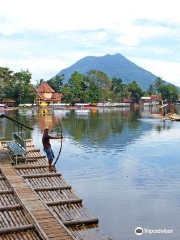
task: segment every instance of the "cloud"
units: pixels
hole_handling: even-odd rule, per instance
[[[0,66],[3,67],[7,67],[16,72],[23,70],[27,70],[28,69],[32,75],[32,83],[36,84],[36,80],[38,80],[42,78],[45,80],[47,80],[51,78],[57,74],[60,70],[66,67],[67,67],[67,63],[63,61],[56,59],[49,59],[51,58],[45,59],[41,59],[34,57],[34,59],[22,59],[16,60],[0,58]]]
[[[33,79],[43,78],[47,79],[62,69],[71,65],[81,58],[89,55],[94,56],[101,56],[107,54],[113,54],[119,52],[128,57],[129,56],[136,58],[136,62],[143,67],[144,63],[143,58],[152,63],[152,58],[156,59],[157,69],[154,63],[145,65],[154,73],[177,82],[179,71],[175,68],[179,68],[180,50],[180,16],[179,12],[180,4],[179,0],[163,1],[165,0],[153,0],[149,1],[139,0],[134,1],[132,0],[93,0],[89,1],[79,0],[68,0],[64,1],[54,0],[33,0],[29,1],[19,0],[14,1],[10,0],[0,0],[0,50],[1,54],[0,63],[3,67],[6,63],[8,67],[14,69],[28,68],[33,74]],[[164,63],[163,59],[167,59],[171,60],[168,68],[168,60]],[[167,67],[163,72],[163,66]]]

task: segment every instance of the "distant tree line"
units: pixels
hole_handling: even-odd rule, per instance
[[[26,71],[21,70],[20,72],[14,72],[7,68],[0,67],[0,101],[6,98],[10,98],[16,101],[17,104],[22,103],[34,102],[33,101],[36,95],[36,91],[34,86],[31,83],[31,74],[28,70]]]
[[[73,72],[68,82],[63,84],[64,79],[63,75],[52,78],[47,81],[47,82],[54,91],[58,93],[62,93],[63,101],[67,103],[86,102],[96,103],[101,102],[122,102],[126,98],[130,98],[134,103],[138,103],[142,96],[149,96],[153,94],[160,94],[163,100],[172,101],[176,101],[179,97],[179,89],[175,86],[167,83],[159,77],[155,80],[154,84],[150,84],[148,89],[146,91],[142,89],[140,85],[135,81],[125,84],[121,78],[115,77],[111,79],[103,72],[98,70],[91,70],[85,75],[78,72],[77,71]],[[33,103],[36,95],[36,87],[40,85],[44,80],[42,79],[38,80],[36,86],[31,84],[31,74],[27,69],[26,71],[14,72],[7,68],[0,67],[0,101],[5,98],[11,98],[15,100],[17,104],[22,103]]]
[[[115,77],[111,79],[103,72],[98,70],[90,70],[86,76],[76,71],[72,74],[68,82],[64,84],[63,83],[64,76],[57,76],[47,81],[48,84],[57,92],[62,93],[63,97],[63,101],[68,103],[79,102],[89,102],[93,103],[102,102],[122,102],[125,98],[129,98],[135,103],[139,103],[139,101],[142,96],[161,95],[162,99],[169,101],[174,101],[178,100],[179,96],[179,89],[172,84],[167,83],[159,77],[155,80],[154,84],[150,84],[148,89],[146,91],[142,89],[140,85],[135,81],[125,84],[121,78]]]

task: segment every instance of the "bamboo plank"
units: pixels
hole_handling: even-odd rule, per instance
[[[38,192],[39,191],[47,191],[60,190],[71,189],[71,186],[67,185],[68,186],[64,186],[50,187],[44,187],[34,188],[34,191]]]
[[[11,190],[0,190],[0,195],[5,194],[12,194],[14,192]]]
[[[56,201],[50,202],[46,202],[47,206],[53,206],[57,205],[70,204],[82,203],[82,199],[70,199],[66,200]]]
[[[0,211],[4,211],[13,210],[17,210],[22,209],[22,206],[19,204],[15,204],[17,205],[10,205],[4,206],[0,206]]]
[[[96,224],[100,221],[96,218],[92,218],[94,219],[90,219],[76,220],[63,222],[65,226],[69,227],[70,226],[80,225],[87,224],[85,225],[92,224]]]
[[[0,230],[0,235],[9,234],[10,233],[24,231],[29,230],[33,230],[34,229],[34,225],[30,224],[26,225],[14,227],[5,228]]]
[[[14,166],[14,168],[18,170],[21,169],[35,169],[38,168],[36,169],[41,168],[48,168],[48,165],[36,165],[38,166],[32,165],[22,165],[18,166]]]
[[[61,174],[59,173],[49,173],[47,174],[39,174],[25,175],[20,175],[24,178],[37,178],[50,177],[54,177],[61,176]]]

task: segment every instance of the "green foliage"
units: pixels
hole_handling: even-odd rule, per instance
[[[113,79],[112,77],[112,82],[110,90],[111,90],[111,98],[112,102],[122,102],[125,97],[128,97],[128,92],[127,85],[123,83],[122,79],[114,77]]]
[[[92,70],[88,72],[88,80],[89,78],[90,82],[94,82],[94,84],[99,88],[101,99],[99,100],[104,101],[108,101],[110,96],[110,92],[111,82],[107,75],[103,72],[98,70]]]
[[[69,83],[68,84],[71,90],[73,102],[84,102],[86,89],[87,89],[86,79],[84,75],[79,73],[75,71],[71,76],[69,80]]]
[[[8,69],[9,68],[4,68],[0,67],[0,100],[4,99],[5,98],[10,98],[15,100],[17,104],[21,103],[25,103],[30,102],[31,104],[34,100],[36,92],[35,88],[32,86],[31,81],[31,73],[27,70],[25,71],[21,70],[21,72],[17,72],[13,73],[14,72]]]
[[[94,82],[90,82],[90,83],[87,89],[86,96],[87,102],[96,103],[97,103],[101,100],[102,96],[102,94],[99,88]]]
[[[171,101],[176,102],[174,101],[178,100],[179,96],[179,91],[174,85],[170,84],[166,85],[162,85],[159,87],[159,91],[161,94],[163,100]]]
[[[150,96],[156,93],[155,88],[156,87],[152,84],[150,84],[148,89],[147,90],[147,95],[151,95]]]
[[[64,84],[62,87],[62,95],[63,99],[62,100],[66,103],[72,103],[73,101],[73,94],[71,90],[71,89],[68,84]]]
[[[162,85],[163,87],[165,85],[165,81],[160,77],[157,77],[155,81],[155,86],[154,86],[156,91],[159,93],[160,93],[160,89]]]
[[[134,82],[129,83],[127,87],[129,92],[130,92],[130,96],[132,100],[134,103],[138,103],[140,99],[143,95],[144,93],[142,89],[136,81],[132,81]]]
[[[63,84],[64,77],[63,75],[59,76],[58,75],[56,76],[55,77],[50,79],[50,80],[47,81],[48,85],[57,93],[61,93],[62,84]]]

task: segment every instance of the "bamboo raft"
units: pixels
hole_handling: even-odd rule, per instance
[[[7,141],[1,141],[0,146],[0,161],[3,153],[3,158],[7,158],[8,164],[0,163],[0,240],[40,240],[44,239],[61,240],[61,239],[66,240],[74,239],[79,240],[111,240],[101,230],[99,227],[97,218],[93,218],[86,208],[84,206],[81,199],[77,196],[69,185],[64,180],[60,173],[51,173],[48,168],[45,156],[41,154],[40,150],[35,148],[31,140],[27,140],[27,164],[20,163],[16,165],[10,165],[10,160],[7,154]]]
[[[180,115],[174,114],[167,114],[164,116],[160,114],[151,114],[152,117],[158,119],[166,120],[173,121],[180,121]]]

